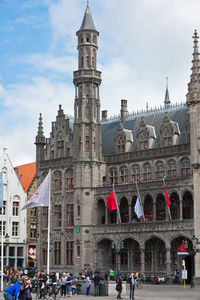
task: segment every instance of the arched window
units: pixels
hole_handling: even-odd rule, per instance
[[[166,212],[165,207],[166,209],[166,204],[165,197],[161,194],[159,194],[156,200],[156,219],[159,221],[165,220],[166,216]]]
[[[124,223],[128,223],[129,219],[129,211],[128,200],[124,197],[120,200],[120,204],[119,211],[120,209],[121,222]]]
[[[153,200],[151,196],[149,195],[148,194],[145,198],[144,203],[144,210],[145,220],[148,221],[153,221]]]
[[[174,160],[169,160],[171,161],[167,162],[167,173],[169,178],[173,178],[177,176],[177,172],[176,163]]]
[[[176,192],[172,193],[172,194],[170,198],[171,205],[170,206],[171,216],[172,220],[178,220],[180,217],[180,206],[179,197],[177,193]]]
[[[186,177],[190,176],[190,160],[187,158],[183,158],[181,161],[181,175],[182,177]]]
[[[126,168],[125,166],[121,168],[120,171],[120,182],[121,184],[128,183],[128,171],[127,166]]]
[[[192,219],[193,217],[193,200],[192,196],[190,192],[186,191],[183,196],[183,219]]]
[[[67,169],[66,174],[66,189],[69,190],[73,190],[74,186],[74,178],[73,169]]]
[[[64,142],[62,133],[60,133],[62,132],[58,133],[57,138],[57,158],[63,158],[64,156]]]
[[[156,178],[157,180],[163,178],[164,174],[164,166],[163,162],[160,161],[156,163],[155,168],[156,166],[156,171],[155,172]]]
[[[111,168],[110,171],[110,184],[112,185],[113,184],[117,184],[118,182],[117,173],[117,169],[115,168]]]
[[[140,166],[138,165],[134,165],[132,168],[132,178],[133,182],[138,182],[140,179]]]
[[[86,66],[88,69],[90,65],[89,60],[89,56],[86,56]]]
[[[97,207],[97,224],[105,224],[105,204],[103,200],[101,198],[98,202]]]
[[[54,191],[61,191],[62,189],[62,173],[60,171],[56,171],[54,174]]]
[[[152,172],[151,165],[148,163],[147,163],[143,165],[143,181],[151,181],[152,179]]]

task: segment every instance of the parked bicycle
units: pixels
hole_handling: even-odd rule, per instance
[[[143,288],[143,284],[141,280],[141,278],[137,278],[135,281],[135,286],[140,289]]]

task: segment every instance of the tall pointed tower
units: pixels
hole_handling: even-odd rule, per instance
[[[168,88],[168,77],[166,77],[166,90],[164,104],[165,108],[169,108],[170,106],[170,100]]]
[[[76,240],[82,245],[80,254],[81,260],[78,264],[77,268],[85,268],[91,264],[93,255],[92,247],[93,239],[92,230],[89,226],[94,224],[94,209],[95,205],[94,194],[94,188],[100,185],[102,176],[101,168],[102,158],[101,132],[100,113],[100,108],[99,87],[101,83],[101,72],[97,71],[97,61],[98,39],[99,33],[95,28],[90,9],[87,3],[85,14],[80,28],[77,32],[78,42],[78,70],[74,72],[75,97],[74,110],[74,125],[73,146],[73,150],[75,181],[74,198],[81,209],[80,218],[75,225],[82,225],[80,233],[76,236]]]
[[[194,224],[195,234],[200,240],[200,196],[199,198],[200,192],[200,63],[198,47],[198,39],[199,39],[196,29],[193,36],[194,42],[194,48],[192,64],[192,73],[190,77],[190,81],[188,85],[188,92],[186,96],[186,103],[189,108],[190,116],[190,141],[191,161],[193,172],[194,199]],[[198,252],[194,260],[196,260],[195,267],[195,275],[196,279],[200,281],[200,255]]]
[[[44,160],[44,155],[45,137],[43,131],[42,114],[40,113],[38,125],[38,131],[35,139],[36,151],[36,176],[38,176],[38,172],[39,164],[40,161]]]

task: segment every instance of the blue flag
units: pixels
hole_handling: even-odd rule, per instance
[[[3,206],[3,175],[1,171],[0,173],[0,208],[4,207]]]

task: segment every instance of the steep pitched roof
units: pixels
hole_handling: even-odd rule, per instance
[[[95,28],[91,13],[89,6],[87,4],[87,6],[83,20],[81,25],[80,30],[95,30],[96,32],[96,28]]]
[[[164,115],[166,110],[161,110],[156,112],[150,112],[145,114],[139,115],[134,115],[130,116],[124,121],[122,123],[123,128],[132,132],[133,138],[133,143],[132,147],[130,151],[137,151],[137,135],[141,120],[142,115],[145,121],[148,126],[152,131],[153,138],[155,136],[154,148],[161,147],[162,145],[160,133],[160,128],[163,122]],[[183,105],[173,109],[168,109],[168,114],[171,121],[176,127],[176,131],[180,134],[178,139],[177,144],[183,144],[187,143],[186,123],[189,117],[188,110],[186,106]],[[114,154],[115,152],[114,137],[117,130],[120,118],[114,120],[108,121],[101,123],[102,129],[102,149],[103,155],[107,155]]]
[[[27,192],[36,174],[36,164],[34,161],[33,163],[25,164],[20,166],[16,166],[15,168],[18,178],[19,178],[21,183],[23,187],[25,192]]]

